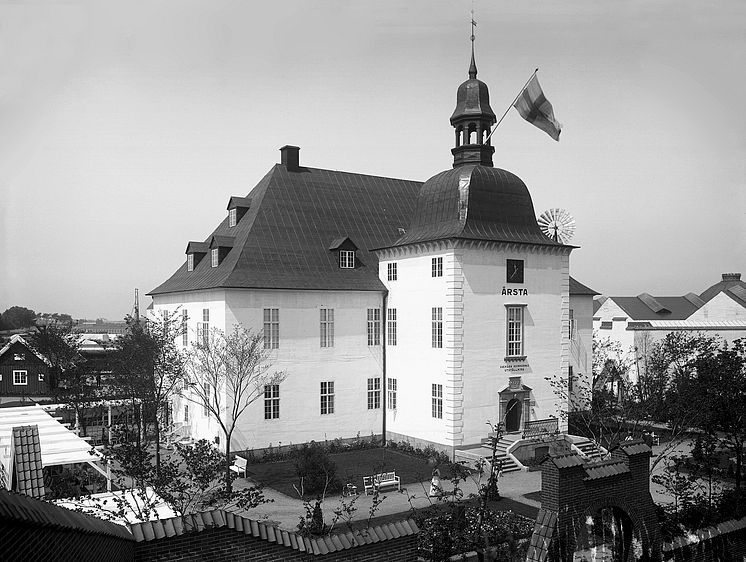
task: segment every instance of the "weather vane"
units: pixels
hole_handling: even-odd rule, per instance
[[[472,0],[471,19],[471,42],[474,43],[475,39],[475,28],[477,25],[477,23],[474,18],[474,1]]]

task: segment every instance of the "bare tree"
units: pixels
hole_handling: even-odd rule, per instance
[[[231,438],[239,419],[250,405],[264,395],[266,385],[279,385],[286,377],[286,373],[272,370],[271,349],[265,349],[263,334],[253,332],[239,325],[235,325],[228,335],[217,329],[211,330],[208,335],[194,343],[188,358],[183,395],[186,399],[203,407],[208,414],[218,422],[225,439],[225,489],[228,494],[232,493],[231,460]]]

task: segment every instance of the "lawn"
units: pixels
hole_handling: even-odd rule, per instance
[[[386,448],[376,448],[329,454],[329,456],[336,464],[336,473],[341,484],[348,482],[355,484],[361,493],[363,489],[363,477],[386,471],[395,471],[400,478],[402,486],[431,479],[432,467],[426,459],[415,457]],[[284,462],[250,464],[247,469],[247,475],[264,485],[294,498],[299,496],[292,486],[299,483],[293,460]],[[439,467],[443,476],[451,476],[448,470],[443,467]],[[328,490],[332,493],[338,493],[342,488]]]

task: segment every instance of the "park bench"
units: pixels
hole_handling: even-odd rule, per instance
[[[364,476],[363,479],[365,494],[373,493],[381,488],[386,487],[394,486],[399,490],[401,490],[400,477],[396,475],[394,471],[390,472],[381,473],[370,476]]]
[[[230,467],[230,470],[237,473],[240,476],[242,473],[245,478],[246,474],[247,464],[247,459],[240,456],[236,456],[233,463]]]

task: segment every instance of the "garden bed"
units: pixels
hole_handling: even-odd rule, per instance
[[[371,448],[339,453],[330,453],[329,457],[336,465],[336,474],[340,484],[326,493],[335,494],[341,492],[341,486],[348,482],[357,486],[360,493],[363,489],[363,477],[386,471],[394,471],[401,479],[401,486],[429,480],[432,474],[432,466],[427,459],[417,457],[386,448]],[[293,459],[279,462],[252,464],[248,466],[247,475],[255,481],[291,497],[298,498],[298,494],[292,485],[300,486]],[[442,477],[450,477],[451,473],[447,466],[441,465],[440,469]]]

